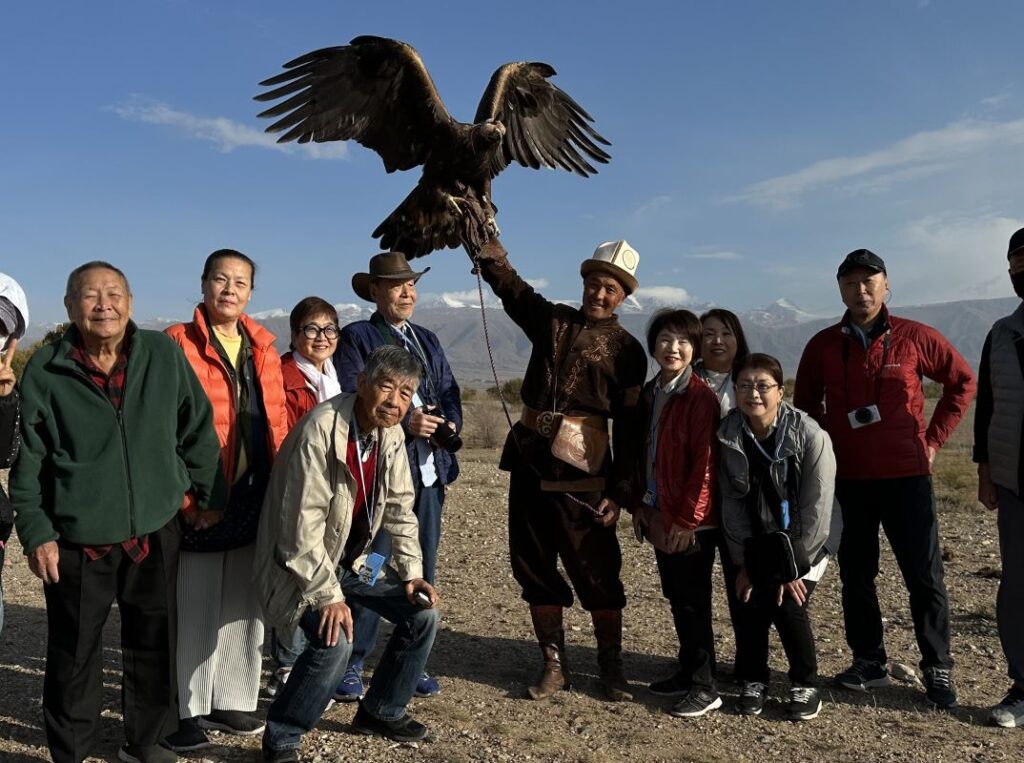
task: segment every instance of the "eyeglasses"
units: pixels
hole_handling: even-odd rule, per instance
[[[778,384],[760,383],[755,384],[745,383],[735,384],[735,389],[741,394],[748,394],[752,391],[756,390],[760,395],[764,395],[773,389],[782,386]]]
[[[338,338],[339,334],[338,326],[332,325],[321,327],[311,323],[301,327],[301,331],[307,339],[316,340],[322,333],[326,339],[332,341]]]

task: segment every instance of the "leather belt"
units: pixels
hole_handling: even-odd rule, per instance
[[[524,405],[521,415],[520,421],[525,427],[547,438],[552,437],[556,430],[559,419],[563,414],[559,412],[549,411],[540,411]],[[606,419],[598,415],[583,416],[583,424],[600,429],[606,429]]]

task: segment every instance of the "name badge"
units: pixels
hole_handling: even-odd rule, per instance
[[[647,488],[642,499],[643,504],[654,509],[657,504],[657,491],[656,482],[654,479],[650,479],[647,484]]]
[[[386,560],[380,553],[372,552],[367,556],[365,561],[360,567],[357,574],[360,581],[368,586],[373,587]]]

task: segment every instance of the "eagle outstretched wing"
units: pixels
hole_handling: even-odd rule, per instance
[[[474,121],[478,123],[490,119],[497,119],[507,128],[502,147],[491,164],[491,177],[495,176],[513,161],[534,169],[542,167],[561,168],[585,177],[598,171],[588,162],[607,163],[611,156],[598,146],[611,144],[589,125],[594,119],[567,94],[547,79],[557,73],[550,65],[539,62],[508,63],[495,71],[481,100]]]
[[[361,36],[353,39],[349,45],[325,48],[308,53],[284,64],[286,71],[261,82],[261,86],[275,88],[254,97],[261,102],[286,99],[260,113],[259,117],[280,118],[266,129],[271,133],[286,131],[277,142],[296,140],[300,143],[342,140],[354,140],[378,153],[382,158],[387,172],[410,169],[424,162],[439,130],[450,129],[451,119],[421,58],[412,46],[395,40],[371,36]]]

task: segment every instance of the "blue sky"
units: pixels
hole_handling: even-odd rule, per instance
[[[198,297],[201,262],[212,249],[231,246],[250,254],[261,266],[250,311],[286,307],[312,292],[335,302],[355,302],[349,278],[377,250],[368,234],[413,187],[418,172],[385,174],[378,156],[356,144],[322,144],[317,152],[274,148],[256,115],[257,83],[296,55],[366,33],[397,37],[419,49],[451,113],[468,121],[492,71],[507,60],[543,60],[559,70],[555,81],[594,115],[597,129],[612,141],[613,162],[590,179],[511,166],[493,186],[504,241],[519,269],[553,298],[579,298],[578,264],[600,241],[626,237],[641,253],[640,281],[648,297],[750,308],[784,297],[813,310],[836,310],[835,267],[846,251],[866,245],[888,261],[894,305],[1010,295],[1004,255],[1007,237],[1024,222],[1024,84],[1020,56],[1024,5],[1016,2],[891,1],[887,2],[654,2],[378,3],[163,0],[36,2],[6,5],[0,32],[0,77],[5,105],[0,131],[0,269],[21,280],[36,321],[60,320],[64,277],[86,259],[105,258],[126,269],[132,281],[137,317],[185,317]],[[421,293],[466,292],[476,288],[461,251],[433,253]]]

